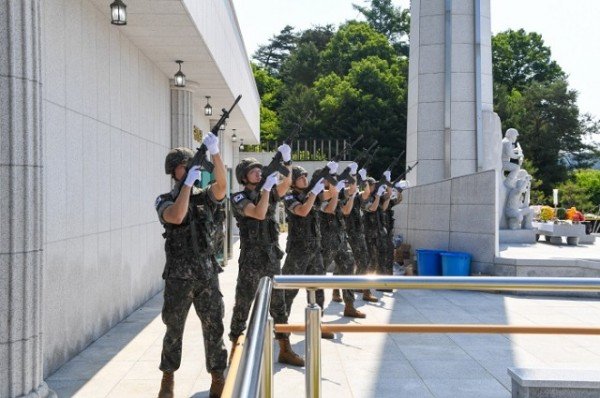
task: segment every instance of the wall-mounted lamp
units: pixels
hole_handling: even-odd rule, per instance
[[[127,23],[126,6],[122,0],[116,0],[110,4],[111,14],[111,23],[115,25],[126,25]]]
[[[179,60],[174,61],[179,64],[179,68],[178,72],[174,75],[175,86],[178,87],[185,87],[186,82],[186,78],[182,71],[181,70],[181,64],[185,61]]]
[[[232,135],[231,140],[233,143],[237,142],[237,140],[236,129],[232,129],[233,134]]]
[[[223,122],[220,127],[219,130],[221,131],[225,131],[226,127],[226,124],[228,123],[224,122]]]
[[[210,96],[205,96],[207,100],[207,103],[204,108],[204,115],[207,116],[211,116],[212,114],[212,107],[209,102]]]
[[[244,148],[243,138],[240,139],[240,144],[239,149],[240,151],[244,151],[245,147]]]

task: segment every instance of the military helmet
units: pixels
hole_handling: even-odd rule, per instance
[[[377,181],[372,177],[367,177],[365,181],[371,185],[376,184]]]
[[[258,160],[254,158],[243,158],[240,162],[236,167],[235,172],[238,183],[244,185],[243,179],[244,179],[249,171],[254,168],[258,167],[262,168],[262,164]]]
[[[308,176],[308,174],[307,170],[300,166],[294,165],[292,168],[292,183],[302,176],[303,175]]]
[[[190,149],[186,147],[179,147],[170,150],[166,157],[165,162],[165,174],[172,174],[177,166],[181,164],[186,163],[193,158],[194,152]]]

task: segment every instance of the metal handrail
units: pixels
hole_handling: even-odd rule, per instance
[[[570,278],[548,277],[444,277],[440,276],[432,277],[378,276],[332,276],[298,275],[278,275],[274,277],[273,286],[276,289],[388,289],[475,290],[546,291],[575,291],[600,292],[600,278]]]
[[[265,348],[265,336],[272,336],[272,330],[267,330],[272,323],[268,322],[271,294],[273,286],[272,280],[268,277],[263,277],[260,281],[253,304],[244,345],[237,372],[234,376],[235,380],[232,397],[254,398],[259,396],[259,391],[261,387],[261,370],[266,367],[263,377],[272,377],[272,365],[263,361],[263,355]],[[271,396],[272,391],[262,391],[263,396]],[[262,383],[270,387],[270,383]],[[268,362],[270,358],[265,358]]]

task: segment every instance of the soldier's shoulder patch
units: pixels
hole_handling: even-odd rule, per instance
[[[169,194],[163,194],[161,195],[160,195],[156,198],[155,203],[154,205],[156,209],[158,209],[162,203],[171,199],[171,195]]]
[[[232,200],[233,200],[234,203],[238,203],[244,199],[245,197],[246,196],[242,193],[237,193],[239,194],[234,195]]]
[[[284,200],[290,200],[294,199],[294,195],[293,194],[289,194],[284,196]]]
[[[158,207],[160,203],[162,198],[160,197],[162,196],[158,196],[155,201],[155,205],[154,203],[155,208],[159,208]]]

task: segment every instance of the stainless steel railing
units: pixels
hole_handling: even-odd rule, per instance
[[[315,290],[336,288],[357,290],[364,289],[422,289],[511,291],[584,292],[600,292],[600,278],[503,277],[431,277],[345,276],[282,275],[275,276],[272,284],[269,278],[263,278],[258,289],[249,325],[248,334],[237,374],[232,375],[235,379],[235,388],[233,393],[223,397],[256,397],[262,384],[261,396],[272,396],[272,319],[268,315],[271,289],[307,289],[309,302],[305,312],[305,324],[304,329],[306,333],[305,359],[306,365],[306,396],[313,398],[321,397],[321,309],[316,303]],[[583,329],[557,327],[556,333],[589,334],[600,335],[600,328],[591,327]],[[462,326],[476,333],[497,333],[504,330],[496,325],[481,325],[475,329],[472,324]],[[447,328],[430,328],[429,332],[464,332],[459,325],[447,325]],[[518,333],[550,333],[542,328],[526,328],[514,327]],[[370,328],[382,331],[411,331],[411,328],[403,328],[398,325],[391,325],[387,330],[381,326]],[[289,325],[288,329],[293,330],[295,325]],[[343,329],[343,325],[335,325]]]

